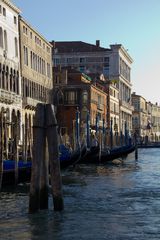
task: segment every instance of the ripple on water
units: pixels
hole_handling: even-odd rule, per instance
[[[28,214],[28,187],[20,185],[18,189],[11,189],[3,191],[0,195],[0,239],[13,240],[45,239],[68,240],[72,239],[97,240],[118,240],[138,240],[149,240],[160,239],[160,190],[159,186],[160,178],[160,163],[159,158],[160,154],[160,150],[150,149],[139,149],[139,157],[138,161],[134,161],[134,154],[131,154],[123,163],[118,166],[108,165],[79,165],[75,168],[68,169],[62,173],[64,200],[65,208],[63,212],[59,213],[53,211],[53,206],[51,194],[49,200],[49,210],[45,210],[33,215]]]

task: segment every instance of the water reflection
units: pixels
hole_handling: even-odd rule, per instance
[[[160,164],[159,160],[160,150],[154,149],[149,149],[145,150],[141,149],[139,152],[139,160],[135,161],[133,153],[119,165],[79,165],[75,168],[71,168],[66,171],[62,172],[64,200],[65,208],[63,212],[59,213],[53,211],[52,199],[50,195],[49,210],[45,210],[41,211],[37,214],[33,215],[28,214],[28,185],[19,186],[16,190],[6,189],[0,194],[0,239],[21,239],[25,240],[34,239],[54,239],[58,240],[83,239],[90,240],[88,239],[98,240],[105,239],[109,240],[118,239],[139,239],[137,240],[160,239],[160,190],[159,186],[160,176]]]

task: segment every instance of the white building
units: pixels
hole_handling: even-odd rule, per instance
[[[20,64],[19,43],[19,33],[18,18],[20,11],[14,4],[7,0],[0,0],[0,107],[1,119],[7,123],[7,131],[6,129],[7,138],[13,138],[15,133],[13,125],[15,124],[16,120],[18,120],[18,129],[19,127],[18,135],[19,141],[21,138],[21,117],[22,111],[21,88]]]
[[[127,128],[131,133],[132,127],[132,112],[134,109],[132,105],[131,104],[131,90],[132,86],[131,81],[131,65],[133,61],[125,48],[120,44],[110,45],[112,51],[108,51],[109,63],[109,79],[117,82],[117,84],[119,91],[119,106],[120,108],[119,113],[120,111],[119,120],[120,128],[124,133],[125,124],[126,122]]]

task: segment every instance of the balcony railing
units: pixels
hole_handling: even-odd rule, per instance
[[[23,104],[22,102],[23,106],[23,107],[28,106],[33,107],[37,107],[35,106],[39,103],[42,103],[42,101],[38,100],[28,97],[24,97],[23,100]]]
[[[140,111],[147,114],[147,110],[146,110],[142,108],[141,107]]]
[[[73,106],[74,105],[78,105],[78,101],[76,100],[66,100],[65,102],[64,100],[64,105],[69,105]]]
[[[2,102],[10,104],[15,104],[13,103],[18,104],[20,104],[22,99],[20,95],[18,95],[15,93],[7,91],[3,89],[0,89],[0,102]]]
[[[121,100],[120,101],[120,105],[125,107],[132,111],[134,111],[134,107],[129,103],[125,101]]]
[[[104,110],[104,105],[99,103],[97,106],[98,109],[100,110]]]

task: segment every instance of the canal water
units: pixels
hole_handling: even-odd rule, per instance
[[[74,168],[67,169],[66,171],[62,172],[64,200],[65,208],[63,212],[54,212],[51,195],[49,201],[49,210],[45,210],[33,215],[28,214],[28,185],[19,185],[16,190],[6,188],[0,194],[0,239],[7,240],[28,240],[32,239],[59,240],[100,240],[104,239],[109,240],[149,240],[160,239],[160,149],[139,149],[139,159],[135,162],[134,153],[130,154],[120,166],[107,165],[78,165]]]

